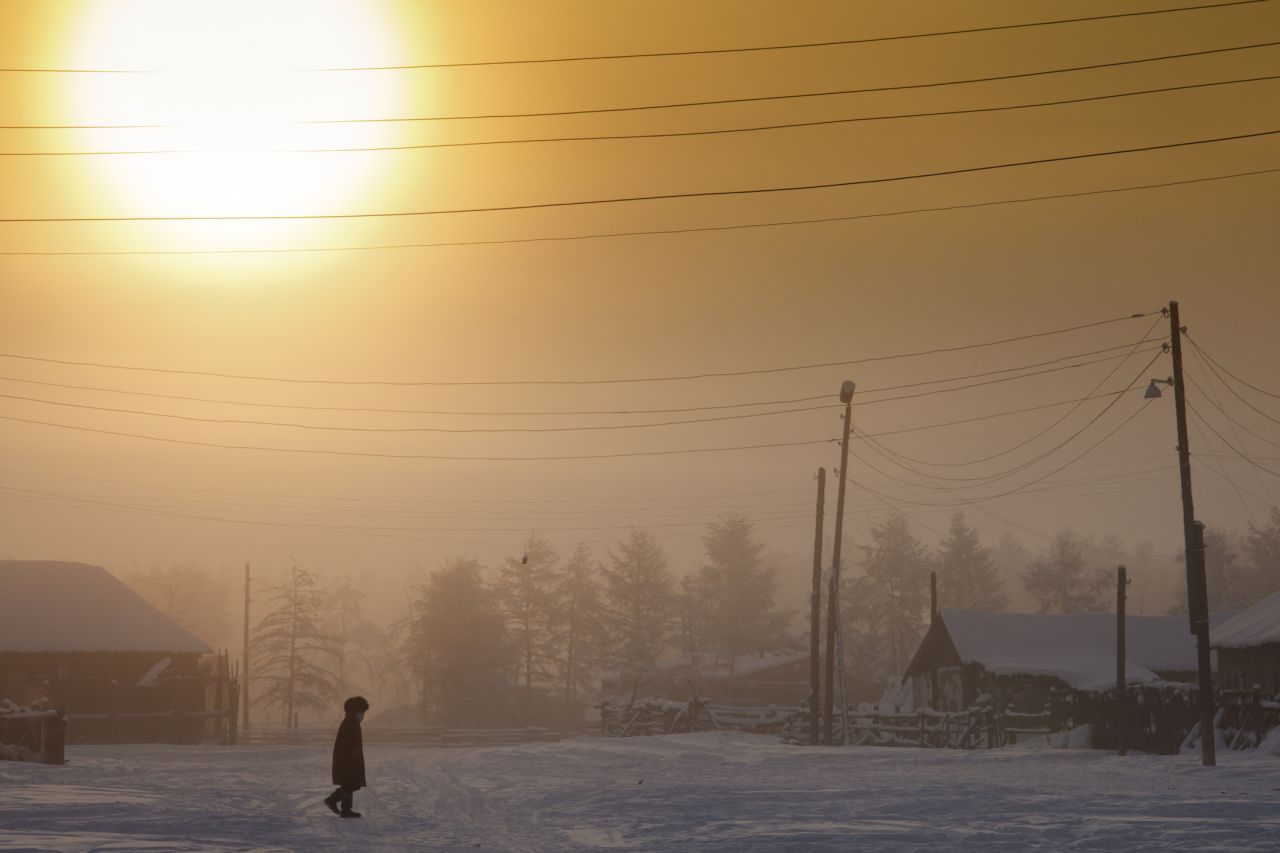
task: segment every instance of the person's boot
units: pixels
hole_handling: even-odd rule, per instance
[[[362,817],[361,813],[348,809],[340,812],[340,817],[345,818],[358,818]]]
[[[334,793],[323,799],[324,805],[330,809],[335,814],[340,815],[340,811],[338,807],[338,798]]]

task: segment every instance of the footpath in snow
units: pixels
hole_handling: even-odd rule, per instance
[[[1280,850],[1280,757],[1258,753],[1220,753],[1218,768],[1202,768],[1196,758],[1115,754],[1029,745],[992,751],[793,747],[769,737],[707,733],[656,738],[592,739],[512,747],[424,749],[374,746],[366,749],[371,787],[356,795],[363,820],[339,820],[319,802],[329,790],[327,747],[252,746],[244,747],[111,746],[71,747],[64,767],[0,762],[0,851],[322,850],[557,851],[621,849],[662,851],[961,850],[986,851],[1063,850]]]

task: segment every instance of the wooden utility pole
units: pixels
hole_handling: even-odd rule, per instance
[[[828,618],[826,634],[826,657],[824,687],[824,744],[834,745],[834,669],[836,662],[836,629],[838,622],[839,590],[839,578],[841,566],[841,556],[843,516],[847,479],[848,448],[851,423],[851,402],[855,387],[854,382],[846,380],[842,383],[840,398],[845,405],[840,467],[838,471],[838,487],[832,565],[829,579],[828,600]]]
[[[241,672],[241,693],[243,701],[243,706],[241,726],[247,732],[250,725],[250,691],[249,686],[250,664],[250,565],[247,561],[244,570],[243,654]]]
[[[1209,638],[1207,588],[1205,573],[1203,526],[1195,519],[1191,483],[1191,471],[1181,341],[1182,329],[1177,301],[1171,301],[1168,308],[1171,330],[1171,346],[1181,488],[1190,629],[1197,639],[1200,725],[1203,766],[1216,765],[1216,747],[1214,731],[1214,705]]]
[[[1116,694],[1115,723],[1116,727],[1118,752],[1121,756],[1127,755],[1125,709],[1127,696],[1126,661],[1126,590],[1127,582],[1125,565],[1117,568],[1117,591]]]
[[[817,491],[814,552],[811,597],[810,690],[809,695],[809,745],[818,745],[819,739],[820,711],[819,707],[820,685],[820,654],[821,588],[823,533],[825,506],[825,468],[819,467],[817,475]]]

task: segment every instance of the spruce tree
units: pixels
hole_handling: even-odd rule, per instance
[[[673,584],[662,548],[648,530],[634,529],[607,554],[607,562],[601,567],[610,636],[610,662],[621,684],[639,685],[653,673],[670,633],[668,626],[673,600]]]
[[[508,557],[498,570],[498,592],[506,622],[508,639],[517,656],[518,678],[524,685],[524,709],[526,716],[532,712],[532,696],[535,685],[550,683],[554,676],[557,611],[560,582],[559,555],[549,541],[535,534],[527,540],[522,558]]]
[[[565,703],[574,703],[580,690],[591,686],[603,663],[605,636],[603,592],[600,581],[598,567],[588,548],[580,544],[575,550],[561,574],[558,592],[559,607],[557,623],[559,627],[557,640]]]
[[[989,549],[981,546],[977,531],[967,523],[963,513],[957,512],[952,517],[948,536],[941,542],[937,558],[937,568],[940,606],[974,610],[1001,611],[1008,609],[1008,600]]]
[[[1086,552],[1095,546],[1071,530],[1065,528],[1057,533],[1044,553],[1030,564],[1022,576],[1023,585],[1042,613],[1053,612],[1062,613],[1093,612],[1105,609],[1107,604],[1106,593],[1109,588],[1111,576],[1105,569],[1091,567]]]

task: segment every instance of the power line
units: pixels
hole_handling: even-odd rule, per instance
[[[1280,477],[1280,471],[1273,470],[1262,465],[1244,451],[1237,448],[1229,441],[1206,419],[1197,411],[1191,403],[1187,400],[1186,405],[1193,415],[1239,458],[1245,461],[1256,469],[1274,476]]]
[[[750,229],[814,225],[973,209],[1173,187],[1278,173],[1280,167],[1211,176],[1112,188],[948,205],[875,213],[726,225],[655,229],[537,237],[319,247],[190,250],[116,250],[0,251],[0,256],[180,256],[285,254],[400,250],[409,249],[531,244],[652,236],[668,236],[698,233],[729,232]]]
[[[812,494],[807,490],[768,492],[748,492],[656,497],[624,498],[594,496],[580,499],[550,498],[526,499],[471,499],[454,497],[442,498],[408,498],[362,497],[347,494],[335,495],[265,492],[192,488],[150,484],[102,478],[95,478],[8,469],[0,469],[0,474],[6,474],[99,483],[165,491],[294,499],[353,501],[359,502],[401,504],[427,504],[438,503],[476,505],[573,504],[571,503],[604,504],[656,503],[666,501],[720,500],[730,498],[795,496]]]
[[[305,448],[294,448],[230,444],[179,439],[95,428],[0,415],[0,419],[19,423],[173,444],[223,449],[338,456],[437,461],[521,462],[571,461],[696,454],[827,444],[836,439],[824,439],[704,448],[688,448],[648,451],[635,451],[593,454],[539,456],[466,456],[431,454],[414,454]]]
[[[1203,356],[1206,360],[1226,374],[1241,384],[1257,392],[1269,397],[1276,399],[1280,399],[1280,395],[1266,390],[1248,382],[1232,372],[1224,366],[1205,350],[1193,339],[1188,334],[1184,333],[1183,336],[1190,340],[1197,353]]]
[[[0,375],[1,381],[72,390],[98,392],[151,398],[249,407],[312,411],[331,411],[353,413],[448,416],[499,416],[506,417],[665,414],[723,410],[770,405],[789,405],[830,399],[830,393],[797,398],[673,408],[612,410],[515,410],[506,411],[431,410],[365,407],[323,406],[223,399],[138,391],[100,386],[61,383]],[[1029,369],[1127,348],[1129,344],[1065,356],[1043,362],[928,381],[865,389],[863,394],[903,389],[970,379]],[[1136,342],[1141,344],[1157,338]]]
[[[958,352],[1059,335],[1149,317],[1159,311],[1135,313],[1046,331],[1015,336],[983,342],[904,353],[855,359],[736,371],[707,372],[691,374],[600,379],[506,380],[454,381],[426,380],[355,380],[311,379],[252,375],[67,360],[13,353],[0,353],[0,358],[82,367],[177,375],[298,384],[347,385],[373,385],[399,387],[432,386],[581,385],[589,385],[679,381],[767,374],[831,367],[843,367],[852,365]]]
[[[66,402],[16,395],[0,394],[0,398],[47,405],[95,411],[170,419],[201,423],[279,427],[324,431],[382,433],[496,434],[505,433],[553,433],[627,430],[750,419],[834,409],[835,403],[770,411],[632,424],[589,425],[553,427],[475,427],[459,428],[437,427],[378,427],[322,425],[242,419],[213,418]]]
[[[934,31],[919,33],[808,42],[739,47],[552,57],[441,63],[421,63],[375,66],[344,66],[289,69],[294,72],[317,73],[398,71],[455,68],[504,66],[721,55],[826,48],[978,33],[993,32],[1169,14],[1259,4],[1267,0],[1230,0],[1226,2],[1048,20]],[[120,74],[155,74],[172,73],[170,69],[150,68],[9,68],[0,68],[5,73]]]
[[[1088,393],[1077,401],[1073,407],[1052,423],[1039,432],[1008,448],[986,456],[957,462],[944,462],[917,459],[898,453],[899,457],[915,463],[940,467],[965,467],[970,465],[984,463],[1013,453],[1055,429],[1080,408],[1088,400],[1092,399],[1105,383],[1111,379],[1127,360],[1138,352],[1138,348],[1147,338],[1163,318],[1158,316],[1151,326],[1144,334],[1142,340],[1135,344],[1126,357],[1120,361],[1096,383]]]
[[[1264,131],[1108,150],[885,177],[769,187],[697,191],[479,207],[434,209],[430,210],[327,214],[264,214],[88,217],[0,217],[0,223],[93,223],[116,222],[337,220],[375,219],[536,210],[686,199],[735,197],[843,188],[994,171],[1006,169],[1184,148],[1275,136],[1280,130]]]
[[[1120,400],[1121,396],[1115,396],[1111,401],[1081,427],[1059,443],[1029,460],[995,474],[975,476],[955,476],[925,473],[909,464],[911,461],[872,438],[868,437],[855,427],[855,431],[873,447],[882,450],[899,465],[923,478],[937,483],[942,481],[972,484],[976,486],[986,486],[1018,473],[1047,458],[1072,442],[1109,412]],[[1135,377],[1128,383],[1131,387],[1147,372],[1159,357],[1161,353],[1157,353],[1147,364],[1140,368]]]
[[[370,118],[318,119],[289,122],[285,124],[308,125],[405,123],[558,117],[687,108],[841,96],[955,86],[1097,70],[1273,47],[1280,45],[1280,41],[1263,42],[1109,62],[1005,74],[918,83],[786,94],[698,100],[639,105],[528,112]],[[143,124],[82,124],[0,125],[0,130],[53,130],[172,129],[188,127],[184,124],[147,123]]]
[[[767,124],[742,127],[617,134],[578,135],[366,146],[289,148],[245,148],[229,149],[234,153],[273,154],[301,154],[397,152],[526,144],[550,144],[684,138],[778,131],[892,120],[927,118],[991,113],[1079,104],[1224,86],[1278,80],[1279,74],[1220,81],[1205,82],[1082,97],[1008,105]],[[73,157],[94,156],[225,155],[228,149],[170,148],[118,149],[42,151],[0,151],[0,157]]]
[[[1144,399],[1143,403],[1115,427],[1070,461],[1057,468],[1050,471],[1043,475],[1004,492],[952,502],[938,502],[928,503],[908,501],[926,506],[949,507],[971,505],[1018,493],[1069,467],[1108,440],[1139,415],[1150,401]],[[895,480],[893,476],[866,461],[863,457],[854,455],[858,461],[885,477]]]

